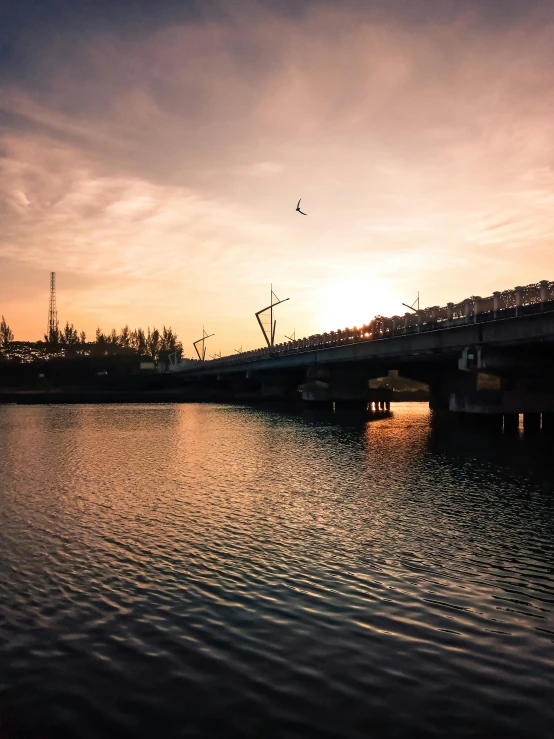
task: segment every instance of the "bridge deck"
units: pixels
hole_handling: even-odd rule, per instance
[[[373,362],[397,360],[411,360],[420,357],[459,355],[464,347],[473,345],[510,346],[548,342],[554,342],[554,309],[531,314],[467,324],[441,327],[387,338],[361,339],[336,346],[328,345],[281,351],[277,348],[270,354],[263,356],[254,356],[246,360],[240,357],[210,360],[182,372],[191,376],[204,376],[255,371],[283,370],[310,366],[351,362]]]

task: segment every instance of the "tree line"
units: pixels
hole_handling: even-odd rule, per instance
[[[114,327],[109,334],[104,334],[100,328],[96,328],[95,343],[99,345],[115,345],[127,349],[135,350],[139,355],[148,355],[155,359],[159,359],[162,353],[169,354],[176,352],[182,352],[182,345],[172,328],[163,326],[161,333],[155,326],[151,331],[149,326],[146,332],[141,328],[130,330],[127,324],[118,333]]]
[[[149,356],[155,360],[165,357],[175,352],[182,352],[182,344],[171,327],[163,327],[161,331],[154,327],[145,331],[141,328],[131,330],[127,324],[119,332],[114,328],[105,334],[100,327],[96,329],[94,341],[88,341],[85,331],[78,331],[73,324],[67,322],[63,329],[58,328],[44,335],[44,342],[36,342],[37,348],[44,344],[50,349],[54,350],[72,347],[76,349],[96,346],[99,350],[108,351],[118,349],[136,353],[142,356]],[[0,350],[7,354],[15,338],[3,315],[0,324]]]

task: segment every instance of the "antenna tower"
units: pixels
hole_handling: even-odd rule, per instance
[[[51,272],[50,277],[50,296],[49,303],[48,326],[48,338],[50,342],[56,342],[58,335],[58,320],[56,302],[56,287],[55,272]]]

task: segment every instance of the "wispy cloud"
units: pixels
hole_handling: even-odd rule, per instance
[[[238,168],[236,172],[240,175],[243,175],[255,177],[263,177],[277,174],[283,171],[283,165],[276,162],[258,162]]]
[[[367,320],[387,297],[393,305],[420,287],[425,301],[434,304],[552,276],[551,246],[554,230],[553,18],[538,7],[524,15],[510,5],[495,23],[474,6],[468,13],[454,3],[437,4],[434,12],[410,17],[390,3],[387,10],[372,11],[364,3],[308,4],[302,13],[277,12],[260,4],[239,3],[226,13],[189,21],[164,10],[164,22],[124,33],[104,22],[83,36],[64,26],[27,52],[34,72],[0,76],[0,256],[10,260],[9,279],[22,285],[21,298],[12,291],[7,311],[18,335],[38,335],[43,329],[44,295],[23,296],[26,269],[47,271],[62,271],[60,313],[91,331],[97,322],[170,322],[184,334],[206,319],[222,324],[223,350],[237,343],[258,343],[252,315],[272,280],[293,293],[288,312],[299,333],[325,329],[337,284],[356,276],[381,287],[367,292]],[[293,212],[299,196],[310,215],[306,219]]]

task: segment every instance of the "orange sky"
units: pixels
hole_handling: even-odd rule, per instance
[[[49,271],[57,271],[59,317],[92,335],[96,327],[172,325],[189,354],[204,325],[214,336],[210,349],[227,353],[264,344],[253,314],[268,303],[270,281],[279,297],[291,297],[278,312],[277,341],[295,329],[297,337],[369,321],[374,314],[404,313],[401,302],[413,302],[419,288],[423,305],[434,305],[554,277],[554,13],[531,4],[528,11],[496,19],[469,4],[455,3],[452,11],[413,18],[392,10],[368,11],[369,3],[306,3],[301,13],[274,12],[268,3],[228,4],[226,17],[214,13],[193,21],[166,13],[160,22],[129,27],[97,22],[84,31],[69,24],[34,28],[22,41],[0,75],[0,308],[18,339],[39,339],[46,329]],[[294,213],[299,196],[308,218]]]

